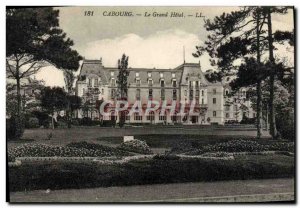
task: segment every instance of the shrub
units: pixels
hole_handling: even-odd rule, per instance
[[[34,117],[30,117],[26,120],[25,125],[25,127],[28,128],[39,128],[40,124],[39,126],[39,122],[38,118]]]
[[[179,160],[180,158],[179,156],[171,154],[158,154],[154,156],[153,159],[158,160]]]
[[[6,137],[8,140],[12,140],[19,139],[21,138],[24,132],[25,124],[24,120],[24,116],[22,113],[18,119],[16,115],[12,115],[10,119],[6,119]]]
[[[7,158],[8,162],[15,162],[15,158],[14,155],[13,155],[10,153],[8,153]]]
[[[60,121],[57,121],[57,127],[60,128],[67,128],[68,126],[67,122],[62,120],[58,120]]]
[[[141,140],[134,139],[134,140],[124,142],[120,144],[118,148],[122,150],[144,154],[152,154],[152,151],[145,141],[141,141]]]
[[[79,126],[80,125],[79,120],[75,119],[72,119],[71,124],[75,126]]]

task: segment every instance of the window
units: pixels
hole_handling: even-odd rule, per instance
[[[216,89],[213,89],[213,94],[216,94]]]
[[[159,115],[159,120],[164,121],[166,121],[166,115]]]
[[[202,103],[200,104],[204,104],[204,99],[202,97]]]
[[[184,93],[185,96],[187,96],[187,90],[185,90]]]
[[[139,77],[139,72],[136,72],[136,77]]]
[[[160,81],[161,87],[165,87],[165,83],[164,80],[162,80]]]
[[[204,90],[202,90],[201,93],[202,96],[204,96]]]
[[[175,78],[175,73],[172,73],[172,78]]]
[[[92,85],[92,79],[88,78],[88,87],[91,87]]]
[[[148,76],[149,78],[152,77],[152,76],[151,72],[148,72]]]
[[[172,86],[175,87],[176,87],[177,83],[176,84],[176,80],[172,80]]]
[[[228,105],[226,105],[225,108],[226,111],[229,111],[230,110],[230,106]]]
[[[196,97],[199,97],[200,93],[199,90],[196,90]]]
[[[114,99],[116,94],[116,90],[115,89],[111,89],[111,99]]]
[[[189,94],[190,100],[193,100],[193,90],[190,90],[190,96]]]
[[[98,78],[95,78],[94,82],[94,86],[97,87],[99,83],[98,80]]]
[[[149,92],[148,99],[152,99],[153,97],[153,90],[151,89],[149,89]]]
[[[189,86],[191,89],[192,85],[192,81],[189,81]]]
[[[140,86],[141,82],[141,80],[140,79],[136,79],[136,86]]]
[[[226,113],[226,118],[229,118],[229,113]]]
[[[256,116],[255,112],[254,114],[253,112],[253,118],[257,117]]]
[[[155,121],[155,115],[153,111],[149,112],[149,115],[147,116],[147,120],[153,121],[154,119]]]
[[[171,118],[172,122],[177,122],[177,120],[180,121],[180,116],[178,116],[175,114],[176,115],[172,115]]]
[[[102,89],[102,95],[104,95],[104,89]]]
[[[151,86],[153,85],[153,80],[151,79],[148,80],[148,85]]]
[[[114,71],[111,71],[111,76],[114,76]]]
[[[177,100],[177,90],[175,89],[173,89],[173,100]]]
[[[136,94],[136,100],[140,100],[140,89],[137,89]]]
[[[164,76],[162,72],[160,74],[160,78],[163,78]]]
[[[165,90],[163,88],[161,91],[161,100],[165,100]]]
[[[134,113],[134,120],[138,121],[142,120],[142,116],[140,115],[138,114],[140,113]]]
[[[230,81],[230,77],[227,77],[226,80],[227,82]]]
[[[85,95],[85,89],[83,87],[82,92],[82,94]]]
[[[216,111],[213,111],[213,117],[216,117],[216,113],[217,115]]]
[[[216,98],[213,98],[213,104],[216,104]]]
[[[196,86],[198,89],[199,85],[199,81],[196,81]]]
[[[112,78],[111,81],[111,86],[114,86],[112,87],[116,86],[116,82],[114,78]]]

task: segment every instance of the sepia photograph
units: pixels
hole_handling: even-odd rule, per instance
[[[161,203],[219,203],[295,203],[296,157],[296,125],[295,26],[296,12],[293,6],[241,6],[24,6],[6,6],[6,62],[6,179],[6,201],[12,204],[21,203],[138,203],[146,204]]]

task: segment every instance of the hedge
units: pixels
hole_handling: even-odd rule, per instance
[[[294,158],[289,156],[281,155],[261,156],[263,155],[252,155],[250,156],[241,156],[234,160],[206,160],[194,158],[183,159],[173,158],[160,158],[146,159],[138,161],[133,161],[123,164],[119,164],[107,165],[90,162],[70,162],[28,163],[18,167],[11,167],[9,170],[9,187],[10,191],[18,191],[44,189],[50,189],[85,188],[132,185],[172,183],[209,181],[228,180],[241,180],[252,179],[275,178],[294,177]]]

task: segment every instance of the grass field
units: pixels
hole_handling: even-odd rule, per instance
[[[232,131],[228,130],[226,134],[223,135],[219,134],[213,135],[205,129],[196,126],[192,128],[182,128],[178,129],[174,128],[157,127],[153,128],[145,128],[141,127],[120,129],[120,128],[79,127],[74,127],[70,129],[26,129],[21,140],[17,141],[9,141],[7,146],[14,146],[26,143],[39,143],[57,145],[65,145],[71,142],[85,141],[109,145],[113,146],[122,142],[123,135],[133,135],[135,138],[145,140],[152,148],[170,148],[173,144],[183,140],[197,140],[201,142],[208,143],[229,140],[227,139],[249,138],[253,139],[255,137],[247,135],[242,132]],[[50,140],[47,138],[50,133],[52,136]]]

